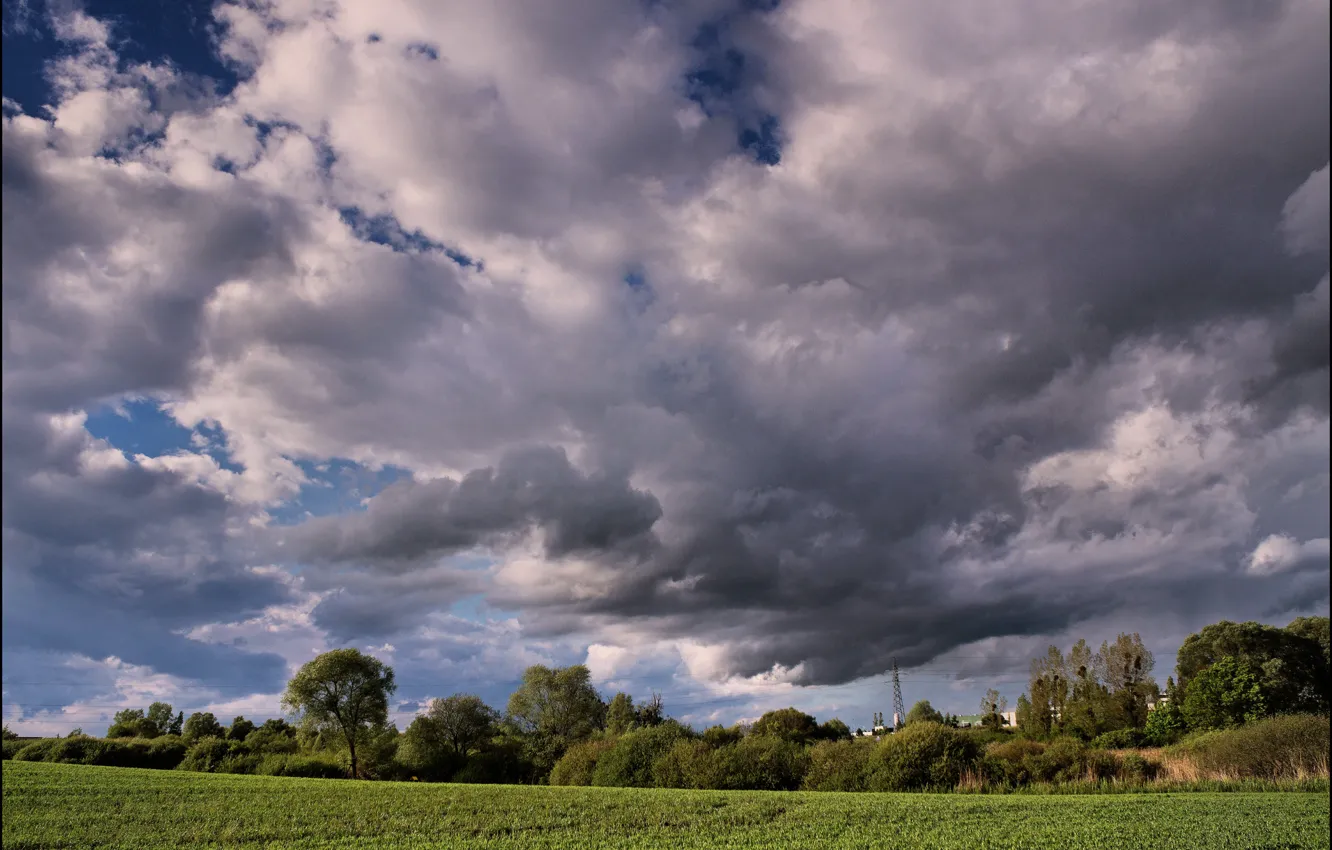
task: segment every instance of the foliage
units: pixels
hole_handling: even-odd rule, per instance
[[[979,746],[963,732],[939,724],[922,722],[908,726],[901,731],[887,737],[877,746],[871,758],[867,783],[870,790],[883,791],[901,791],[927,789],[949,790],[957,785],[963,772],[972,767],[979,757]]]
[[[706,729],[703,733],[703,739],[711,749],[715,749],[728,744],[736,743],[744,737],[744,731],[738,724],[730,727],[715,725]]]
[[[819,725],[817,735],[818,740],[833,741],[849,739],[852,737],[851,732],[847,724],[837,718],[832,718]]]
[[[431,700],[424,716],[425,720],[434,727],[432,734],[450,746],[454,752],[465,757],[473,750],[481,748],[495,735],[499,714],[476,695],[460,694],[441,699]]]
[[[528,758],[542,775],[546,775],[568,746],[602,729],[605,721],[606,707],[592,685],[588,668],[582,664],[557,669],[536,665],[527,668],[519,687],[511,696],[508,703],[508,720],[518,732],[526,736]]]
[[[1230,656],[1225,656],[1196,673],[1187,683],[1181,709],[1184,720],[1191,729],[1200,730],[1232,728],[1258,719],[1266,713],[1264,690],[1249,663]]]
[[[1256,674],[1262,691],[1265,712],[1276,714],[1308,712],[1326,714],[1329,709],[1328,617],[1300,617],[1284,629],[1253,622],[1238,623],[1223,621],[1208,626],[1185,639],[1177,655],[1177,671],[1181,687],[1187,688],[1196,676],[1225,657],[1231,657]]]
[[[1184,735],[1187,725],[1177,699],[1172,699],[1164,703],[1160,703],[1148,714],[1143,733],[1143,742],[1155,746],[1163,746],[1174,743]]]
[[[607,708],[605,725],[608,733],[614,735],[623,735],[633,728],[635,720],[635,714],[632,696],[618,691],[612,699]]]
[[[346,776],[346,770],[342,763],[325,755],[268,754],[261,757],[254,770],[257,775],[270,776],[296,777],[322,779],[337,779]]]
[[[157,701],[150,705],[145,715],[146,719],[152,723],[154,728],[161,734],[169,734],[174,720],[174,713],[173,706],[165,702]],[[176,734],[180,734],[178,729]]]
[[[652,787],[654,783],[653,774],[653,764],[668,752],[677,741],[692,737],[691,731],[676,722],[672,721],[660,725],[637,729],[621,737],[597,759],[592,776],[592,784],[599,786],[632,787]]]
[[[6,723],[3,727],[3,732],[2,736],[4,741],[8,741],[17,739],[18,735],[9,728]]]
[[[410,774],[422,781],[446,781],[465,764],[466,757],[458,753],[445,738],[436,721],[426,716],[417,716],[402,735],[398,748],[397,758],[406,767]]]
[[[228,760],[235,756],[245,755],[244,749],[236,742],[231,742],[219,737],[206,737],[195,740],[188,748],[177,769],[185,771],[208,772],[234,772],[226,770]]]
[[[722,790],[794,790],[799,788],[808,769],[809,755],[804,746],[774,735],[750,735],[738,742],[713,751],[710,765],[706,766],[713,781],[712,787]]]
[[[1142,746],[1143,742],[1143,734],[1135,729],[1118,729],[1098,736],[1090,743],[1094,748],[1103,749],[1130,749]]]
[[[1184,848],[1327,847],[1328,794],[1194,794],[1107,796],[1037,796],[773,794],[584,788],[486,787],[408,783],[349,784],[272,777],[120,770],[65,765],[8,763],[3,772],[5,848],[96,847],[150,849],[219,845],[244,850],[272,847],[338,848],[484,847],[496,850],[527,848],[625,847],[697,850],[785,847],[894,847],[906,850],[971,850],[975,848],[1059,848],[1078,850],[1137,847]]]
[[[125,709],[116,713],[106,735],[107,738],[131,738],[135,737],[152,738],[162,733],[163,729],[140,709]],[[166,706],[169,713],[170,706]],[[158,703],[153,705],[166,705]]]
[[[943,714],[935,709],[927,699],[915,703],[907,713],[903,723],[904,727],[913,723],[922,722],[929,722],[943,724],[944,720]]]
[[[1212,732],[1191,738],[1178,746],[1175,750],[1189,756],[1201,769],[1242,778],[1273,779],[1304,775],[1326,775],[1328,770],[1329,749],[1332,745],[1327,717],[1314,715],[1286,715],[1262,720],[1239,728]]]
[[[718,761],[714,754],[716,749],[704,739],[682,739],[675,742],[669,751],[654,762],[653,771],[654,786],[661,788],[688,789],[713,789],[720,786]]]
[[[298,746],[294,733],[288,733],[265,724],[249,733],[244,740],[245,746],[249,752],[261,754],[287,754],[296,753]]]
[[[244,741],[256,728],[255,724],[242,716],[238,716],[233,719],[232,723],[228,728],[226,734],[226,739],[231,740]]]
[[[752,736],[772,736],[796,743],[802,744],[810,742],[819,737],[819,729],[815,718],[793,707],[789,707],[766,712],[754,723],[750,731]]]
[[[565,786],[588,786],[593,784],[593,777],[599,758],[617,743],[612,739],[591,739],[571,745],[557,762],[551,772],[549,784]]]
[[[305,723],[339,732],[348,747],[351,776],[360,776],[357,748],[358,740],[369,727],[385,726],[388,721],[388,699],[396,689],[393,670],[384,663],[353,648],[344,648],[327,652],[306,663],[289,682],[282,700],[284,707],[301,715]]]
[[[196,712],[183,722],[182,731],[182,736],[185,740],[190,741],[213,737],[220,738],[224,737],[226,731],[211,712]]]
[[[830,740],[818,743],[809,750],[809,765],[802,782],[802,789],[810,791],[842,791],[849,792],[866,790],[868,767],[874,749],[871,743],[852,740]]]

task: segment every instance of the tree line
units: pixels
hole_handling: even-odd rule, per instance
[[[208,711],[185,716],[164,702],[116,713],[106,738],[126,741],[120,749],[76,731],[59,743],[70,759],[91,763],[134,764],[226,772],[435,781],[779,789],[800,788],[915,787],[878,763],[904,747],[918,755],[935,745],[968,764],[979,764],[982,743],[1071,741],[1066,751],[1172,744],[1194,731],[1232,728],[1277,715],[1328,714],[1328,617],[1305,617],[1281,628],[1252,623],[1219,622],[1187,637],[1179,652],[1176,673],[1162,690],[1153,679],[1154,659],[1137,634],[1124,634],[1094,650],[1081,639],[1066,653],[1053,646],[1032,662],[1028,689],[1016,702],[1016,729],[1006,727],[1006,701],[993,689],[981,701],[986,730],[950,730],[958,721],[922,700],[914,705],[900,728],[878,745],[855,738],[845,722],[835,718],[823,722],[793,707],[769,711],[753,723],[696,730],[667,716],[660,695],[638,703],[626,692],[603,700],[585,666],[530,666],[502,712],[470,693],[435,699],[401,732],[389,722],[389,706],[397,687],[391,667],[355,649],[332,650],[305,664],[289,682],[281,701],[289,716],[257,724],[238,716],[226,727]]]

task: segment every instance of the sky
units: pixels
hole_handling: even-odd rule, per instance
[[[90,2],[27,0],[3,11],[3,717],[20,735],[102,730],[116,710],[163,699],[188,712],[275,717],[286,678],[322,650],[356,646],[395,667],[399,728],[430,698],[471,691],[501,708],[527,665],[587,663],[602,693],[662,694],[667,712],[699,727],[790,705],[858,727],[892,710],[889,670],[898,663],[906,699],[967,715],[990,686],[1015,701],[1043,648],[1140,632],[1163,683],[1183,637],[1220,618],[1277,623],[1329,609],[1329,6],[1321,0],[1246,2],[738,0]]]

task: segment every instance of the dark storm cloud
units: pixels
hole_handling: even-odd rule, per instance
[[[551,557],[613,549],[627,557],[652,545],[649,531],[662,512],[653,496],[634,490],[625,478],[599,474],[584,475],[573,468],[563,450],[541,446],[508,454],[496,467],[472,471],[460,480],[405,481],[392,484],[370,501],[364,514],[313,519],[288,534],[283,544],[288,557],[319,562],[409,563],[457,552],[538,526],[545,532],[544,548]]]

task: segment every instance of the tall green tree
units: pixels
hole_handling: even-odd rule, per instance
[[[244,741],[256,727],[253,722],[241,716],[237,716],[233,720],[232,724],[228,727],[226,736],[228,740]]]
[[[146,714],[146,719],[152,722],[157,730],[163,734],[168,734],[172,725],[174,711],[172,706],[165,702],[158,701],[151,704]]]
[[[431,700],[425,713],[427,719],[437,725],[440,737],[450,745],[460,756],[465,757],[473,750],[482,747],[495,735],[499,714],[478,696],[469,694],[458,694],[445,698]]]
[[[903,727],[920,722],[928,722],[943,723],[944,719],[943,714],[935,709],[928,700],[921,700],[914,704],[907,713],[903,723]]]
[[[184,717],[183,711],[179,711],[170,722],[166,730],[167,734],[178,736],[182,735],[183,731]]]
[[[768,711],[754,723],[750,731],[752,736],[772,736],[796,743],[805,744],[819,737],[818,725],[814,717],[793,707]]]
[[[1237,623],[1224,621],[1209,625],[1184,640],[1177,657],[1177,674],[1180,686],[1186,689],[1195,676],[1228,655],[1257,675],[1264,697],[1265,710],[1271,714],[1306,712],[1327,713],[1329,706],[1328,656],[1325,649],[1327,618],[1300,618],[1284,629],[1254,622]]]
[[[569,745],[586,738],[605,727],[606,706],[591,683],[590,672],[584,665],[554,668],[534,664],[526,670],[521,684],[510,697],[507,708],[507,720],[526,740],[530,760],[541,775],[546,775]]]
[[[303,722],[336,731],[346,743],[349,752],[351,776],[358,776],[357,741],[369,730],[388,726],[388,700],[397,689],[392,669],[384,663],[353,648],[344,648],[327,652],[306,663],[289,682],[282,699],[283,706],[301,717]]]
[[[1007,712],[1007,699],[999,694],[996,689],[988,689],[981,701],[982,724],[987,728],[996,730],[1001,728],[1006,722],[1002,715]]]
[[[182,738],[189,740],[196,740],[208,737],[223,737],[226,732],[212,712],[194,712],[183,722],[182,731]]]
[[[621,735],[627,733],[633,728],[635,721],[635,709],[632,697],[624,692],[617,692],[608,705],[606,716],[606,730],[613,735]]]

